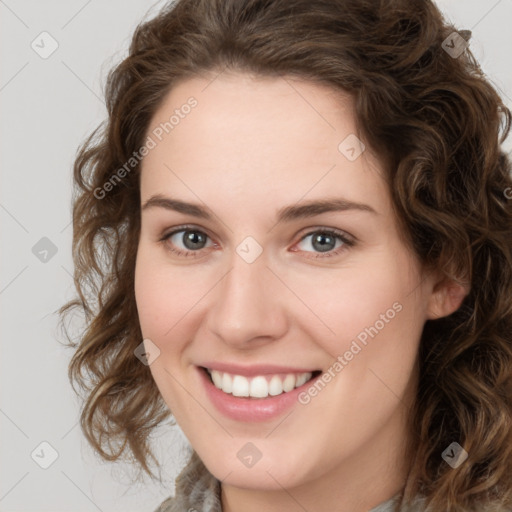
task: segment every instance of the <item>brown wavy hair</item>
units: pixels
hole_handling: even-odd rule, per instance
[[[92,446],[108,461],[127,456],[152,477],[149,461],[159,462],[150,449],[150,435],[155,427],[171,416],[147,367],[133,355],[142,338],[134,295],[134,268],[140,229],[139,164],[108,192],[97,193],[143,144],[150,120],[172,87],[179,81],[207,73],[214,74],[229,70],[269,77],[296,77],[349,93],[353,97],[358,125],[364,140],[384,162],[392,201],[404,236],[426,269],[440,269],[448,279],[469,283],[471,289],[458,310],[449,316],[426,322],[420,343],[418,396],[410,413],[411,439],[406,450],[410,470],[399,506],[418,495],[425,496],[428,510],[456,512],[512,505],[512,200],[511,163],[500,148],[510,129],[511,114],[467,47],[459,57],[444,51],[471,37],[445,21],[437,7],[429,0],[182,0],[166,5],[157,15],[138,24],[126,58],[108,73],[105,92],[108,117],[80,147],[74,164],[73,251],[77,297],[59,310],[64,317],[77,307],[85,315],[85,330],[70,345],[76,349],[68,369],[71,381],[84,394],[80,425]],[[442,460],[442,452],[455,440],[469,453],[469,458],[455,470]]]

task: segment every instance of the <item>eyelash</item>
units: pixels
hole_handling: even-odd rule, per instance
[[[355,240],[349,238],[341,231],[331,228],[317,228],[305,234],[297,243],[299,243],[309,236],[320,233],[324,235],[329,235],[344,242],[342,246],[329,252],[323,253],[316,253],[317,255],[307,257],[315,259],[338,256],[341,253],[355,245]],[[204,249],[200,249],[196,251],[189,250],[185,251],[171,247],[166,243],[172,236],[178,233],[190,231],[200,233],[208,237],[209,238],[207,234],[193,226],[181,226],[181,227],[170,232],[164,235],[159,241],[165,245],[167,250],[181,257],[198,257],[197,253],[199,253]],[[303,251],[307,253],[311,251]],[[295,252],[300,252],[299,250]]]

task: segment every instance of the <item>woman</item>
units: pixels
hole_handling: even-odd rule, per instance
[[[162,504],[159,511],[424,511],[511,510],[512,504],[512,219],[510,163],[499,147],[509,132],[510,114],[479,68],[467,46],[468,35],[447,24],[431,1],[307,0],[179,0],[136,29],[128,57],[109,74],[107,91],[108,125],[85,142],[75,162],[74,252],[79,299],[62,310],[81,305],[89,322],[70,365],[70,378],[86,390],[81,426],[94,448],[109,461],[130,454],[151,476],[148,434],[171,413],[192,445],[191,459],[176,481],[176,495]]]

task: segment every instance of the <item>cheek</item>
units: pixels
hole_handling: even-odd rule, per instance
[[[305,274],[295,276],[294,289],[307,305],[312,313],[305,316],[303,328],[308,329],[312,338],[322,342],[331,356],[337,356],[349,349],[353,340],[358,339],[361,345],[376,337],[383,340],[389,337],[396,338],[398,332],[411,325],[414,317],[419,317],[415,302],[417,297],[413,292],[417,278],[412,270],[411,263],[407,258],[396,253],[391,254],[377,254],[367,259],[358,261],[357,265],[320,274],[317,270],[314,276]]]
[[[190,311],[204,293],[200,284],[185,267],[173,267],[162,262],[160,257],[143,245],[138,252],[135,273],[135,293],[139,318],[143,336],[150,338],[154,338],[157,342],[170,335],[172,331]]]
[[[325,347],[340,363],[333,372],[340,376],[333,388],[338,390],[340,397],[351,397],[352,402],[369,404],[368,413],[370,419],[375,414],[388,415],[397,397],[405,393],[413,373],[419,342],[424,324],[421,296],[417,287],[420,283],[419,276],[415,274],[411,261],[397,255],[392,258],[382,259],[379,265],[365,267],[365,272],[355,272],[343,285],[342,302],[338,302],[337,313],[331,308],[330,320],[336,332],[335,340]],[[348,402],[343,406],[349,409],[353,406]]]
[[[151,340],[159,349],[159,355],[149,367],[154,380],[170,410],[183,422],[182,416],[188,407],[187,396],[183,397],[180,386],[174,376],[177,365],[181,364],[181,358],[189,340],[193,336],[192,332],[193,308],[203,293],[195,286],[188,285],[190,278],[186,272],[181,272],[179,268],[170,266],[159,260],[154,250],[141,246],[138,252],[135,273],[135,294],[139,319],[143,338]]]

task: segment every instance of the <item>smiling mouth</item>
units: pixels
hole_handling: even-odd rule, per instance
[[[319,376],[322,372],[318,370],[312,372],[298,373],[282,373],[262,375],[251,377],[233,374],[207,368],[201,367],[208,377],[211,383],[218,389],[225,393],[236,397],[259,398],[259,399],[277,396],[284,394],[304,385]]]

